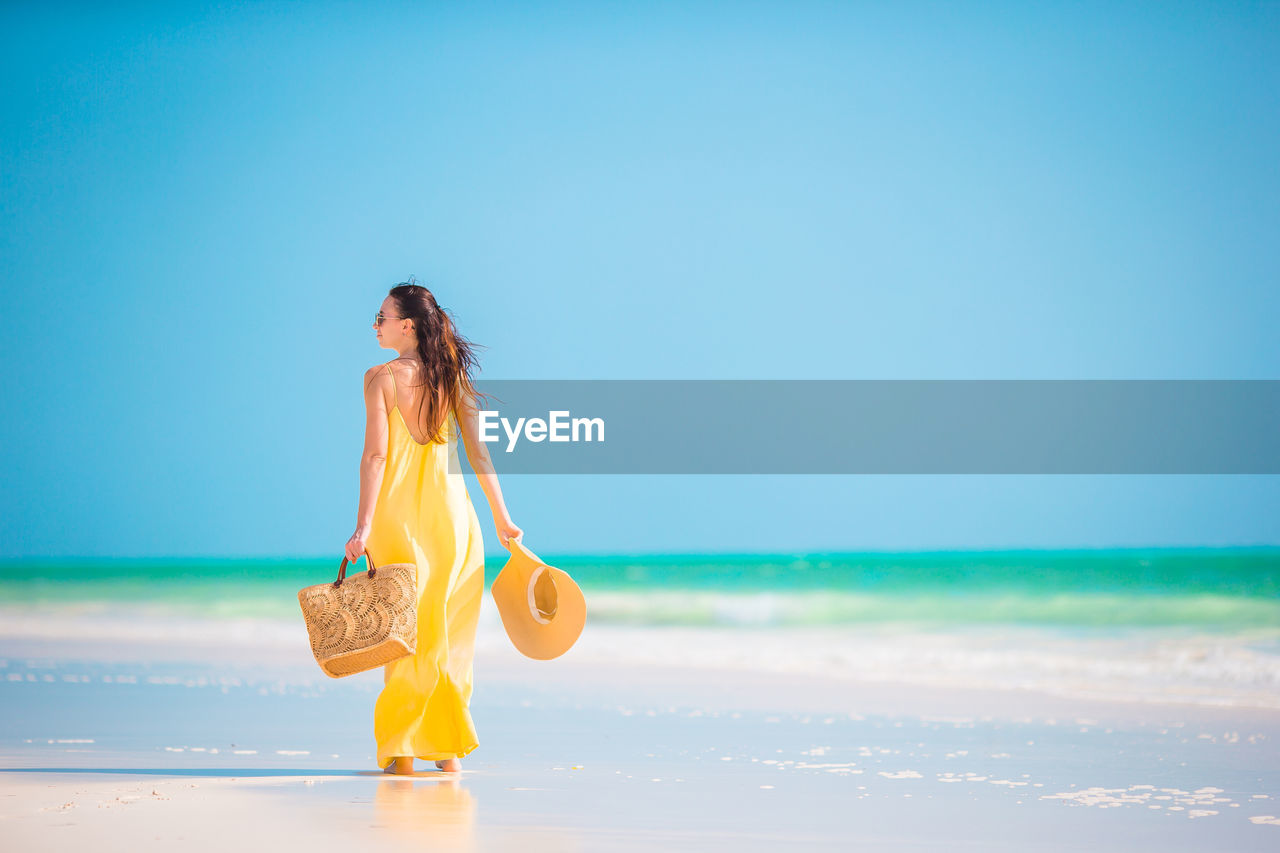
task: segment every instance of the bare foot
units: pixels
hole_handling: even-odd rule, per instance
[[[455,757],[444,760],[437,760],[435,762],[437,769],[447,772],[460,772],[461,768],[460,761]]]
[[[398,757],[382,772],[399,775],[414,775],[413,762],[413,757]]]

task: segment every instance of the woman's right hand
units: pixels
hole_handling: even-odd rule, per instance
[[[349,562],[355,564],[365,552],[366,542],[370,531],[367,527],[358,526],[345,545],[345,555]]]
[[[523,534],[522,530],[508,519],[496,521],[496,529],[500,543],[506,549],[511,550],[510,540],[520,541]]]

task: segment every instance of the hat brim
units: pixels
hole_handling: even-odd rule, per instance
[[[546,565],[521,543],[512,540],[510,558],[490,587],[505,630],[516,649],[531,659],[546,660],[556,658],[573,646],[584,628],[586,611],[585,599],[581,590],[567,573],[557,568]]]

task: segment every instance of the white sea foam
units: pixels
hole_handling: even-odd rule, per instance
[[[1193,628],[1063,629],[1017,626],[929,628],[894,623],[815,627],[669,627],[602,625],[590,622],[568,657],[580,662],[625,663],[805,674],[834,678],[924,685],[1038,690],[1076,697],[1280,709],[1280,631],[1269,629],[1211,633]],[[133,654],[182,648],[194,659],[215,662],[267,658],[309,664],[309,641],[301,614],[294,620],[180,618],[122,608],[88,610],[74,606],[32,605],[0,608],[0,654],[23,648],[30,641],[73,641],[102,648],[133,644]],[[511,653],[510,645],[492,602],[482,608],[477,640],[477,655]],[[8,663],[0,658],[0,673]]]
[[[886,625],[823,629],[598,629],[585,632],[573,654],[594,660],[741,669],[936,686],[1030,689],[1083,697],[1223,706],[1280,708],[1280,656],[1273,652],[1275,633],[1207,634],[1191,630],[1061,631],[1034,628],[996,628],[960,630],[921,630],[902,626]]]

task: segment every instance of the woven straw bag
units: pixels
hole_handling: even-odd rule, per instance
[[[336,582],[307,586],[298,592],[298,597],[309,634],[311,649],[322,670],[329,676],[337,678],[369,670],[414,653],[417,633],[417,607],[416,566],[410,562],[375,567],[367,552],[368,571],[346,578],[347,559],[343,557]]]

